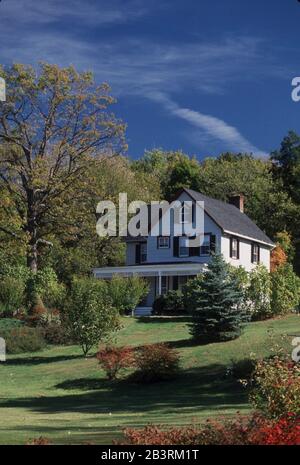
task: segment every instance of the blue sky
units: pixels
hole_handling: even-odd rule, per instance
[[[64,65],[72,64],[81,69],[93,70],[98,81],[107,81],[118,101],[113,111],[128,124],[129,155],[136,158],[142,155],[145,149],[161,147],[167,150],[181,149],[200,158],[217,155],[223,151],[251,151],[257,156],[263,156],[279,146],[280,142],[290,128],[300,132],[300,104],[291,100],[291,82],[293,77],[300,76],[300,3],[296,0],[117,0],[3,0],[0,4],[0,63],[7,64],[13,62],[36,63],[43,60]]]

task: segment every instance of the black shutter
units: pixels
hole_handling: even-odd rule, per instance
[[[140,264],[141,262],[141,244],[136,244],[135,255],[135,260],[136,264]]]
[[[175,236],[173,239],[173,256],[175,257],[179,257],[179,236]]]
[[[178,276],[173,276],[173,289],[174,291],[178,290]]]
[[[240,241],[241,240],[237,239],[237,258],[239,261],[240,257]]]
[[[252,242],[251,247],[251,263],[254,263],[254,245]]]
[[[230,258],[232,258],[233,254],[233,239],[234,238],[230,237]]]
[[[200,256],[200,247],[189,247],[189,256],[192,257],[196,256]]]
[[[192,205],[192,224],[194,224],[196,219],[196,206],[194,202]]]
[[[258,250],[258,265],[260,262],[260,246],[257,246]]]
[[[211,254],[215,254],[216,252],[216,237],[215,235],[211,235],[210,238],[210,252]]]

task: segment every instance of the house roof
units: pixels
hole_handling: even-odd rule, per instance
[[[267,235],[244,213],[243,213],[235,206],[225,202],[211,198],[191,189],[184,188],[181,192],[185,192],[195,201],[204,201],[204,210],[221,229],[226,233],[232,234],[267,244],[272,247],[275,245]]]

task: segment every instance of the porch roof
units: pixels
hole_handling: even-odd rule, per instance
[[[176,276],[180,275],[185,276],[196,275],[206,270],[206,264],[200,263],[185,263],[163,264],[159,264],[143,265],[138,265],[115,267],[109,267],[97,268],[93,269],[93,273],[96,278],[110,278],[116,275],[127,277],[135,275],[146,277],[159,276]]]

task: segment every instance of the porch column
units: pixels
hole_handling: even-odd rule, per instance
[[[158,295],[161,295],[162,289],[162,278],[160,270],[158,273]]]

